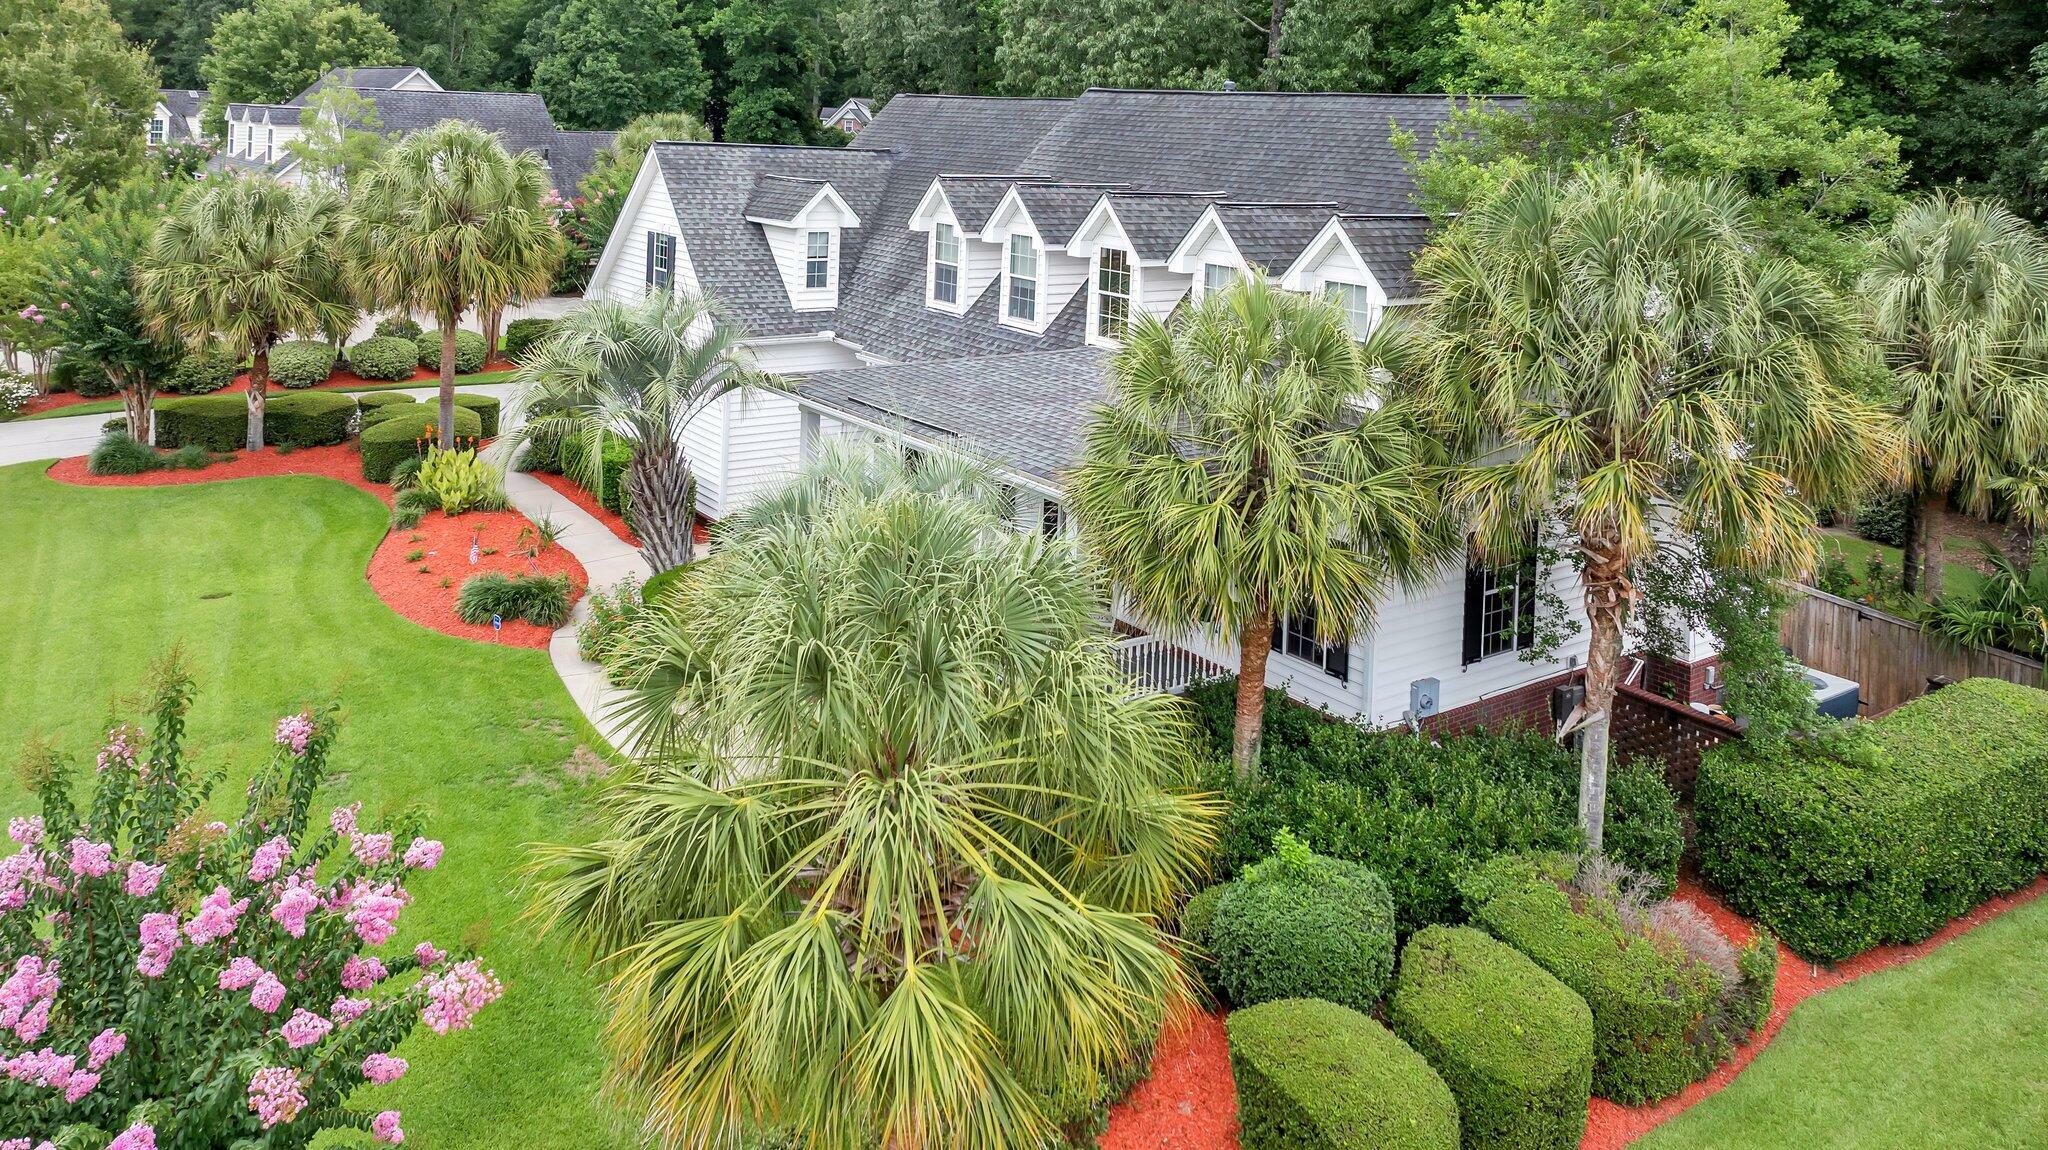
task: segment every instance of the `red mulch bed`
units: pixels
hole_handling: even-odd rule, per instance
[[[516,511],[466,513],[452,518],[437,512],[429,513],[414,530],[392,532],[382,539],[365,575],[373,590],[398,614],[416,623],[447,634],[510,646],[545,648],[553,632],[520,620],[507,621],[500,633],[488,626],[461,623],[453,608],[463,580],[485,570],[570,576],[573,600],[587,589],[587,574],[568,550],[556,545],[533,561],[512,553],[519,531],[530,522]],[[234,459],[199,470],[156,471],[132,476],[94,476],[87,473],[85,456],[62,459],[47,470],[50,477],[61,482],[90,487],[138,487],[196,484],[247,478],[305,474],[333,479],[371,493],[388,504],[392,496],[389,487],[362,478],[360,457],[349,445],[338,445],[279,453],[272,449],[237,453]],[[471,538],[480,538],[479,547],[498,551],[469,563]],[[417,562],[403,558],[416,548],[427,553]]]
[[[34,398],[17,414],[17,418],[86,403],[96,403],[105,400],[117,400],[119,396],[88,397],[72,392],[54,392]]]
[[[1153,1075],[1113,1109],[1100,1145],[1106,1150],[1238,1150],[1235,1096],[1221,1014],[1200,1016],[1195,1027],[1173,1027],[1163,1036],[1153,1061]],[[2048,893],[2048,876],[2019,891],[1992,899],[1948,924],[1930,939],[1910,946],[1881,946],[1833,967],[1820,967],[1798,958],[1781,944],[1773,1012],[1760,1032],[1707,1078],[1658,1103],[1630,1108],[1599,1098],[1592,1099],[1581,1150],[1618,1150],[1726,1087],[1767,1046],[1799,1003],[1819,992],[1916,959],[1993,918]],[[1681,880],[1676,897],[1691,903],[1711,917],[1733,944],[1744,945],[1751,939],[1751,926],[1690,880]]]
[[[528,473],[601,522],[622,542],[637,548],[643,545],[621,516],[605,507],[587,490],[564,475],[547,472],[536,471]],[[709,542],[710,536],[707,523],[699,518],[693,529],[695,543],[701,546]]]

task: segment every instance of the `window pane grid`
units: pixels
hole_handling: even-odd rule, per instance
[[[1371,316],[1367,289],[1361,285],[1342,283],[1328,283],[1325,289],[1327,297],[1336,302],[1344,312],[1349,326],[1354,335],[1363,338],[1370,330]]]
[[[1516,566],[1487,567],[1483,573],[1480,630],[1480,657],[1484,658],[1514,650],[1520,623],[1518,615],[1521,598],[1519,584],[1520,567]]]
[[[1031,239],[1026,236],[1012,236],[1009,245],[1007,314],[1009,318],[1035,322],[1038,252]]]
[[[1322,644],[1316,638],[1317,618],[1312,609],[1304,607],[1277,620],[1274,628],[1273,647],[1284,654],[1313,664],[1338,680],[1348,682],[1348,651],[1345,644]]]
[[[1226,291],[1237,279],[1237,269],[1228,265],[1205,263],[1204,268],[1204,295]]]
[[[829,286],[830,257],[830,233],[822,231],[812,231],[807,234],[806,246],[805,287],[811,289],[821,289]]]
[[[935,300],[954,304],[958,299],[960,246],[957,232],[952,225],[941,222],[935,227],[933,254],[933,295]]]
[[[1131,272],[1128,255],[1118,249],[1106,249],[1100,252],[1097,281],[1097,335],[1108,338],[1122,338],[1128,329],[1130,314]]]

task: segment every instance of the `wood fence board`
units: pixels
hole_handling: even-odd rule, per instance
[[[1926,693],[1929,678],[1939,676],[1957,680],[1973,677],[1992,677],[2031,686],[2043,685],[2043,663],[2004,651],[1962,648],[1930,636],[1918,624],[1872,607],[1800,585],[1799,594],[1782,621],[1781,637],[1795,659],[1807,666],[1858,682],[1865,716],[1879,714]]]

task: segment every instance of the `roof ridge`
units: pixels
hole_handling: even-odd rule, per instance
[[[1232,89],[1125,88],[1119,87],[1091,86],[1082,93],[1130,94],[1192,96],[1291,98],[1296,97],[1317,97],[1370,98],[1416,100],[1461,100],[1526,99],[1526,93],[1450,93],[1307,91],[1267,91]]]
[[[862,148],[825,145],[795,145],[722,141],[696,141],[656,140],[652,147],[678,148],[682,147],[752,149],[818,153],[837,155],[883,156],[894,154],[894,149],[884,148]]]

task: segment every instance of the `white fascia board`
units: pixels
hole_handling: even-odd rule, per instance
[[[1201,265],[1207,261],[1198,258],[1200,252],[1207,246],[1210,235],[1220,236],[1229,248],[1238,268],[1248,271],[1250,266],[1231,238],[1217,208],[1212,203],[1201,215],[1166,260],[1166,267],[1177,274],[1201,274]]]
[[[624,204],[608,237],[606,245],[588,281],[593,285],[605,283],[618,257],[617,253],[636,229],[632,225],[647,197],[658,172],[658,143],[648,149]],[[684,241],[678,236],[679,256]]]
[[[1106,246],[1115,246],[1130,253],[1135,263],[1138,255],[1132,250],[1126,233],[1116,215],[1108,194],[1104,192],[1079,226],[1065,248],[1066,254],[1081,258],[1093,258],[1103,245],[1099,240],[1100,235],[1107,229],[1113,227],[1121,243]]]
[[[953,212],[941,186],[940,179],[935,177],[915,209],[907,225],[912,231],[932,232],[936,223],[942,220],[953,224],[958,229],[957,215]]]

